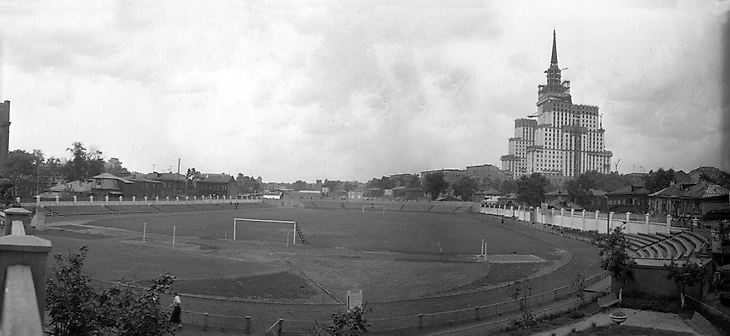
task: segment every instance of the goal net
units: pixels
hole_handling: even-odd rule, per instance
[[[381,212],[385,213],[385,207],[382,205],[368,204],[366,204],[362,206],[362,210],[363,212],[368,211],[374,211]]]
[[[291,241],[291,245],[306,244],[306,240],[298,225],[295,221],[261,219],[241,218],[234,218],[233,223],[233,240],[251,240],[278,241],[280,237],[286,234],[288,245]]]

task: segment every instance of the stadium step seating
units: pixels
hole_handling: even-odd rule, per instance
[[[106,207],[118,214],[146,213],[155,213],[160,211],[148,205],[107,205]]]
[[[675,248],[670,244],[666,241],[660,241],[659,245],[665,252],[664,258],[669,259],[675,259],[677,255],[677,252]]]
[[[79,205],[75,206],[47,206],[46,208],[56,215],[61,216],[90,215],[101,215],[114,214],[114,211],[102,205]]]
[[[643,238],[648,240],[652,243],[655,243],[661,241],[663,238],[653,234],[639,233],[637,235]]]
[[[688,257],[694,252],[694,248],[695,248],[693,244],[690,240],[686,239],[684,235],[681,234],[674,237],[675,240],[682,244],[685,250],[683,257]]]

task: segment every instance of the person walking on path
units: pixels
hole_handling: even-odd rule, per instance
[[[172,304],[167,308],[173,308],[173,310],[172,314],[170,318],[170,322],[174,324],[176,323],[178,329],[182,328],[181,323],[181,300],[177,292],[173,292],[174,298]]]

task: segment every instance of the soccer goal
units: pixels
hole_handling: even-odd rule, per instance
[[[382,205],[370,204],[366,204],[362,206],[362,211],[364,212],[367,210],[382,211],[384,214],[385,212],[385,207]]]
[[[295,245],[297,244],[297,237],[299,237],[299,241],[304,244],[307,243],[305,238],[298,225],[295,221],[274,220],[262,219],[238,218],[234,218],[233,223],[233,240],[235,241],[237,238],[237,229],[238,225],[242,224],[251,223],[261,223],[275,225],[287,225],[291,226],[292,230],[292,244]]]

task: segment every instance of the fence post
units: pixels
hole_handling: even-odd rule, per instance
[[[245,328],[244,329],[244,334],[249,335],[250,333],[251,322],[251,318],[250,316],[246,316]]]
[[[648,212],[647,214],[646,212],[645,217],[646,233],[649,234],[651,233],[649,227],[649,218],[650,216]]]
[[[419,314],[418,317],[419,322],[418,323],[418,329],[421,330],[423,329],[423,314]]]
[[[575,210],[572,208],[571,207],[570,214],[571,217],[570,224],[571,229],[576,229],[574,222],[574,216]]]
[[[586,212],[585,208],[582,212],[581,217],[581,229],[582,231],[586,231],[586,220],[585,218]]]
[[[475,320],[478,321],[480,320],[480,308],[481,307],[477,306],[475,308]]]
[[[554,300],[557,301],[558,299],[558,289],[554,289],[553,291],[554,295]]]
[[[564,225],[563,219],[564,213],[564,209],[562,208],[560,209],[560,213],[559,226],[562,228]]]
[[[613,220],[614,212],[609,212],[608,217],[608,224],[609,222],[607,229],[607,234],[610,234],[611,230],[614,225],[613,224]]]
[[[593,226],[596,231],[600,232],[599,227],[599,215],[600,211],[598,210],[595,211],[595,216]]]
[[[278,321],[277,336],[281,336],[282,334],[282,329],[283,319],[279,319]]]
[[[203,330],[203,331],[207,331],[208,325],[208,321],[209,315],[208,313],[204,313]]]

